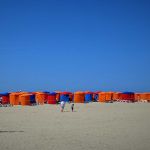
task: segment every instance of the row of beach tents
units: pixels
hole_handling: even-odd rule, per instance
[[[56,104],[60,102],[61,101],[79,103],[100,102],[104,103],[111,102],[150,102],[150,93],[144,93],[124,92],[101,92],[103,91],[92,92],[88,91],[84,92],[80,91],[72,93],[73,92],[59,92],[61,91],[49,92],[46,91],[42,92],[18,92],[4,93],[0,93],[0,104],[3,105],[12,105],[10,106],[19,105],[25,106],[27,105],[42,104],[40,105],[47,104]]]

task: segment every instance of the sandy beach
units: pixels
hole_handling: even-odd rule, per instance
[[[61,113],[59,105],[26,106],[26,107],[19,106],[11,107],[0,107],[0,149],[3,150],[57,150],[126,150],[150,150],[150,144],[150,104],[146,103],[115,103],[111,104],[91,103],[89,104],[75,104],[75,112],[72,113],[70,109],[70,104],[66,104],[65,112]]]

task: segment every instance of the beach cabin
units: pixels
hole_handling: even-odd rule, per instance
[[[113,102],[113,92],[105,92],[105,102]]]
[[[135,102],[140,102],[141,100],[141,93],[135,93],[134,96]]]
[[[93,101],[96,102],[98,101],[98,97],[99,93],[103,92],[101,91],[95,91],[97,92],[93,92]]]
[[[98,94],[98,101],[104,103],[106,100],[106,93],[104,92],[102,92]]]
[[[73,93],[69,92],[62,92],[60,95],[60,101],[70,102],[70,98],[69,95]]]
[[[0,93],[0,101],[1,105],[6,105],[10,104],[9,95],[9,93]]]
[[[119,101],[120,99],[120,94],[122,93],[118,92],[114,92],[112,97],[113,101]]]
[[[74,94],[74,98],[73,99],[74,103],[84,103],[85,99],[85,93],[83,92],[75,92]]]
[[[37,92],[35,95],[36,103],[42,105],[45,103],[47,103],[48,94],[46,93],[41,92]]]
[[[30,101],[31,105],[35,105],[36,103],[36,101],[35,94],[32,94],[31,92],[30,97]]]
[[[150,93],[141,93],[140,96],[140,101],[143,102],[150,102]]]
[[[19,98],[21,106],[30,106],[31,105],[31,101],[30,101],[32,94],[22,94],[18,96],[20,97]]]
[[[20,103],[19,99],[19,95],[22,95],[20,93],[16,93],[14,92],[15,93],[10,93],[9,97],[10,99],[10,103],[12,106],[15,105],[19,105]]]
[[[120,100],[123,101],[130,102],[134,102],[135,101],[134,94],[133,92],[124,92],[120,94]]]
[[[57,103],[56,98],[56,93],[54,92],[48,94],[48,99],[47,103],[50,104],[56,104]]]
[[[93,101],[93,92],[85,92],[85,103],[88,103]]]
[[[23,94],[27,94],[29,92],[13,92],[9,94],[10,103],[12,106],[16,105],[20,105],[20,101],[19,96]]]

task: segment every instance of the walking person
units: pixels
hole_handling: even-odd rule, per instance
[[[63,101],[62,100],[60,104],[61,110],[61,112],[63,112],[65,107],[65,102]]]
[[[73,113],[74,110],[74,104],[71,104],[71,109]]]

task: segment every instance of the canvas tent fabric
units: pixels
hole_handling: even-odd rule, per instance
[[[31,94],[23,94],[19,96],[20,102],[21,105],[24,106],[30,106],[31,105],[30,100],[30,98]]]
[[[52,92],[54,93],[50,93],[48,96],[48,100],[47,103],[50,104],[56,104],[57,103],[56,98],[56,93]]]
[[[106,96],[105,92],[102,92],[98,94],[98,99],[99,97],[98,101],[104,103],[106,100]]]
[[[85,99],[85,95],[84,92],[75,92],[74,95],[74,100],[73,98],[74,103],[84,103]]]
[[[46,93],[39,92],[41,93],[36,93],[36,96],[35,94],[37,104],[39,104],[44,105],[42,104],[47,103],[47,100],[48,94]]]
[[[69,95],[63,94],[61,94],[60,97],[60,101],[62,101],[69,102]]]
[[[121,100],[125,100],[129,101],[134,102],[134,93],[132,92],[124,92],[120,94],[120,98]]]
[[[86,94],[85,95],[85,103],[93,102],[92,101],[93,97],[92,99],[92,93],[88,93]]]

